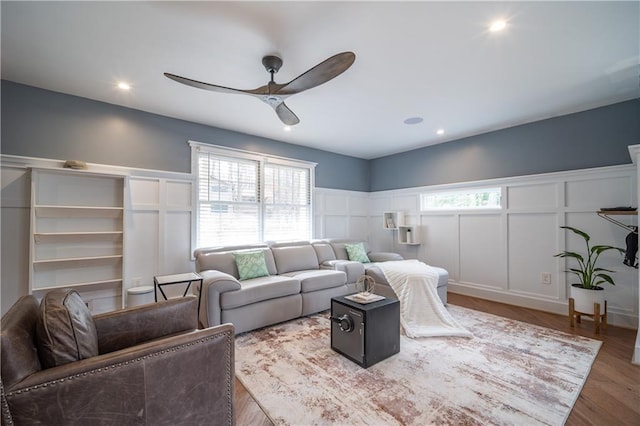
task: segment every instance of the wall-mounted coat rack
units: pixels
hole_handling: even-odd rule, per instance
[[[625,229],[630,232],[638,234],[638,230],[637,226],[629,225],[622,222],[610,216],[637,216],[637,210],[601,210],[596,212],[598,216],[612,223]]]

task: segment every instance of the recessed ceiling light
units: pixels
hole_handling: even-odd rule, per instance
[[[404,120],[404,124],[410,125],[417,124],[423,122],[423,118],[421,117],[411,117]]]
[[[119,89],[127,91],[128,89],[129,91],[131,87],[128,83],[124,82],[119,82],[117,86]]]
[[[439,129],[435,132],[439,135],[443,135],[445,133],[444,129]]]
[[[492,22],[489,28],[490,31],[493,32],[499,32],[505,29],[506,25],[506,22],[502,20],[497,20],[493,22]]]
[[[292,127],[287,125],[283,127],[283,130],[286,132],[290,132],[292,128],[290,128]]]

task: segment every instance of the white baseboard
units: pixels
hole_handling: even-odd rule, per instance
[[[448,292],[469,296],[527,308],[567,316],[568,314],[568,303],[555,300],[549,300],[521,295],[495,289],[481,288],[455,282],[449,281],[448,286]],[[634,329],[638,329],[638,317],[613,311],[609,307],[608,312],[608,324],[624,328]],[[636,355],[640,364],[640,334],[636,343]]]

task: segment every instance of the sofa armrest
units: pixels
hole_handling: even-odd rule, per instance
[[[144,342],[197,329],[197,311],[198,301],[196,296],[188,296],[183,298],[174,298],[160,302],[97,315],[93,317],[94,322],[98,336],[99,353],[102,354],[137,345]]]
[[[9,415],[15,424],[195,424],[234,424],[233,400],[234,396],[234,329],[230,323],[220,326],[175,336],[37,372],[3,392],[9,411],[2,416]]]
[[[397,253],[387,252],[371,252],[367,254],[367,255],[371,262],[381,262],[390,261],[405,260],[401,255]]]
[[[230,291],[241,290],[241,284],[234,276],[215,270],[207,270],[199,273],[203,278],[203,288],[201,294],[201,298],[200,323],[205,327],[207,327],[221,324],[221,315],[220,298],[222,293]]]
[[[361,262],[344,260],[331,260],[321,263],[321,269],[330,269],[345,272],[347,279],[346,283],[348,284],[357,282],[358,278],[365,274],[365,267]]]

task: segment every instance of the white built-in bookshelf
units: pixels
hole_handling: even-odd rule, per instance
[[[41,298],[50,289],[72,287],[80,292],[103,293],[110,295],[107,304],[115,309],[122,308],[124,219],[124,176],[89,172],[81,170],[33,168],[31,172],[31,224],[29,292]]]

